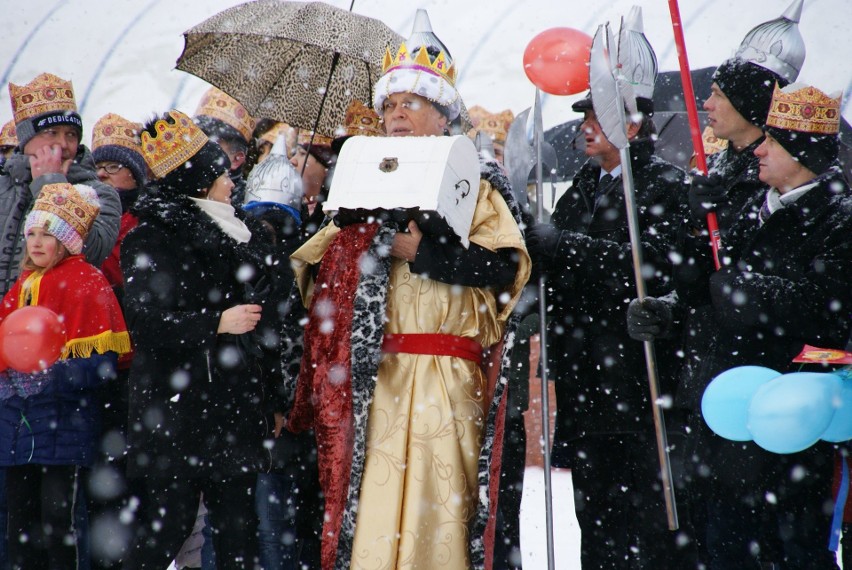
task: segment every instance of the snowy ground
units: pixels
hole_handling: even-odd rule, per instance
[[[523,569],[528,570],[547,570],[547,540],[545,516],[544,472],[540,467],[527,468],[525,473],[523,497],[521,508],[521,536]],[[551,479],[553,494],[554,553],[556,568],[560,570],[580,570],[580,532],[575,515],[570,470],[554,469]],[[196,568],[200,563],[200,550],[201,544],[200,525],[196,525],[196,532],[185,547],[181,555],[184,563]],[[174,564],[167,570],[177,570]]]
[[[547,570],[547,540],[545,514],[544,471],[540,468],[528,468],[525,473],[523,497],[521,507],[521,545],[523,566],[524,570]],[[570,470],[554,469],[551,476],[553,508],[554,548],[555,567],[560,570],[580,570],[580,531],[574,511],[573,491]]]

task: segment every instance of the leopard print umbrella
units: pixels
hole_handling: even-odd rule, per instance
[[[382,57],[388,47],[393,53],[404,39],[380,21],[319,2],[256,0],[220,12],[184,33],[185,47],[177,62],[177,69],[193,74],[222,90],[240,102],[254,117],[267,117],[331,137],[337,136],[344,122],[346,108],[353,99],[372,102],[372,90],[381,73]],[[467,111],[462,109],[462,123],[468,122]]]

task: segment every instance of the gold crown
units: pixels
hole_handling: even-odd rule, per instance
[[[248,113],[244,106],[230,96],[215,87],[211,87],[202,98],[194,116],[207,116],[221,121],[237,130],[246,141],[250,140],[256,123],[255,119]]]
[[[707,126],[702,133],[702,142],[705,155],[711,155],[722,151],[726,149],[728,145],[728,140],[716,137],[713,129],[711,126]]]
[[[481,106],[476,105],[467,110],[475,131],[481,131],[488,134],[492,140],[501,143],[505,142],[509,129],[514,118],[513,113],[508,109],[495,114],[489,112]]]
[[[120,146],[131,150],[137,153],[141,153],[141,144],[140,133],[142,130],[142,124],[132,122],[116,114],[110,113],[98,120],[94,127],[92,137],[92,149],[93,151],[103,146],[112,145]]]
[[[0,132],[0,147],[7,146],[16,146],[19,144],[16,136],[14,120],[10,120],[1,127]]]
[[[288,149],[295,146],[296,130],[286,123],[281,122],[277,122],[268,130],[259,137],[259,141],[264,141],[274,145],[280,135],[284,134]]]
[[[93,188],[82,184],[77,186],[66,182],[43,185],[31,211],[35,213],[36,221],[40,217],[38,212],[44,212],[55,215],[67,224],[78,235],[81,240],[85,238],[92,226],[100,210],[100,207],[96,192]],[[64,235],[56,235],[65,244]],[[63,233],[60,228],[55,228],[54,231],[60,230],[56,233]]]
[[[312,131],[308,130],[300,130],[298,136],[298,145],[308,146],[310,144],[313,146],[325,146],[330,147],[332,142],[332,138],[317,133],[312,136]]]
[[[164,119],[157,120],[154,125],[155,136],[150,135],[147,131],[142,132],[141,139],[143,157],[156,178],[162,178],[192,157],[207,143],[208,138],[201,130],[188,116],[178,110],[172,110],[167,113],[175,122],[171,123]]]
[[[425,46],[418,48],[416,56],[412,58],[404,41],[400,46],[395,57],[391,54],[391,50],[387,47],[383,60],[382,71],[383,75],[397,69],[412,69],[425,71],[445,79],[452,87],[455,83],[456,73],[454,64],[450,63],[442,50],[432,62]]]
[[[347,108],[345,115],[344,124],[335,133],[337,137],[352,136],[384,136],[384,132],[380,116],[372,108],[367,106],[361,101],[357,99],[353,99]]]
[[[839,132],[840,120],[840,109],[841,95],[833,98],[816,88],[809,86],[804,86],[799,89],[784,92],[776,83],[768,116],[765,126],[795,131],[825,135],[834,135]]]
[[[51,112],[77,112],[72,83],[49,73],[42,73],[26,85],[19,86],[9,82],[9,90],[15,123]]]

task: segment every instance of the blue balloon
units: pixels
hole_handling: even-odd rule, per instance
[[[705,421],[712,431],[720,436],[733,441],[751,441],[752,436],[747,427],[747,414],[749,405],[755,392],[768,381],[781,376],[780,372],[760,366],[742,366],[730,369],[716,376],[706,388],[702,398],[701,408]]]
[[[826,430],[821,437],[822,440],[834,443],[843,442],[852,439],[852,375],[848,374],[844,374],[841,376],[837,376],[840,387],[840,392],[834,403],[835,413],[831,422]]]
[[[749,407],[747,424],[755,443],[768,451],[781,454],[793,453],[806,449],[818,441],[831,423],[836,412],[833,403],[839,395],[840,388],[837,376],[831,374],[802,372],[787,374],[773,380],[760,387],[754,395]]]

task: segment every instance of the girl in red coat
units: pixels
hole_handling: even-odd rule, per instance
[[[0,304],[0,321],[19,308],[30,305],[48,308],[58,315],[66,330],[66,341],[58,361],[40,372],[20,372],[10,368],[0,373],[0,467],[6,468],[9,513],[8,552],[13,567],[62,569],[77,567],[78,532],[74,524],[74,507],[82,470],[91,465],[99,426],[100,407],[96,389],[114,376],[117,357],[130,351],[130,341],[120,309],[111,288],[101,272],[85,261],[81,254],[83,242],[99,210],[97,195],[90,186],[61,183],[44,185],[25,222],[26,252],[21,276]]]

